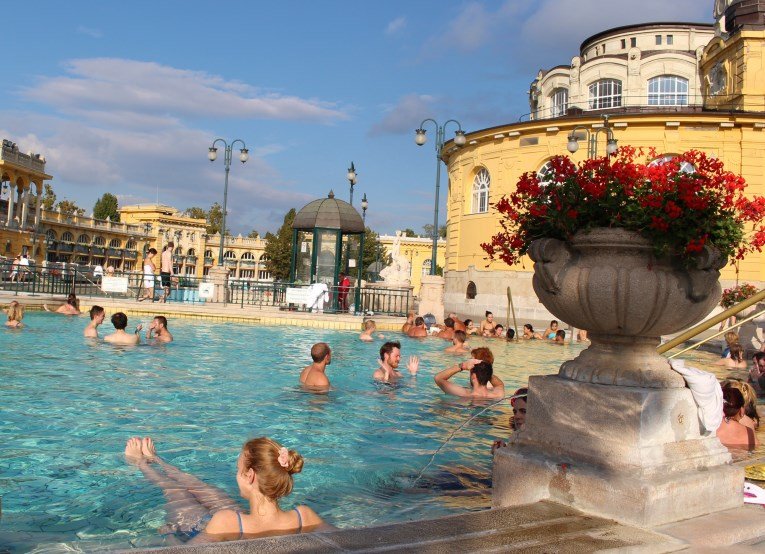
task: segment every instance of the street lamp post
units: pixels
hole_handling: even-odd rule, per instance
[[[436,145],[435,143],[437,166],[434,217],[434,221],[432,247],[432,259],[430,275],[436,275],[436,269],[438,230],[439,193],[440,185],[441,151],[444,145],[445,129],[449,123],[455,123],[458,128],[455,132],[454,144],[459,147],[463,146],[466,142],[465,134],[459,122],[453,119],[446,121],[443,125],[439,125],[434,119],[428,118],[423,120],[416,132],[415,141],[418,146],[424,145],[427,140],[426,133],[424,127],[427,122],[432,122],[436,129]]]
[[[350,166],[347,171],[347,178],[349,182],[350,186],[350,200],[349,202],[352,206],[353,202],[353,195],[354,187],[357,182],[357,175],[353,161]]]
[[[365,218],[366,212],[368,208],[368,201],[365,192],[361,202],[362,212],[362,216],[364,224],[365,226]]]
[[[229,144],[224,139],[216,138],[208,150],[208,159],[213,163],[217,157],[217,149],[216,144],[221,143],[224,145],[224,166],[225,172],[224,195],[222,219],[220,246],[218,261],[219,266],[223,268],[224,241],[225,239],[227,202],[227,193],[230,168],[232,157],[232,148],[237,142],[242,145],[239,158],[242,164],[248,162],[249,154],[245,144],[241,139],[236,139]]]
[[[606,132],[606,152],[608,156],[612,155],[618,150],[618,145],[609,122],[609,115],[602,115],[603,123],[603,127],[599,128],[595,131],[591,133],[590,129],[583,125],[578,125],[574,127],[568,137],[567,150],[573,154],[579,149],[579,137],[575,136],[578,130],[584,130],[586,134],[588,149],[588,158],[592,159],[597,157],[598,147],[598,137],[601,132]]]

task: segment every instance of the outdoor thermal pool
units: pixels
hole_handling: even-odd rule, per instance
[[[466,357],[443,354],[447,341],[402,339],[402,367],[410,354],[422,356],[419,377],[405,377],[397,388],[374,384],[371,377],[382,340],[367,345],[357,340],[358,333],[307,328],[250,326],[203,322],[169,321],[176,342],[164,347],[121,348],[81,338],[87,319],[32,312],[25,317],[26,330],[0,330],[3,359],[0,390],[0,492],[2,499],[0,550],[45,552],[159,546],[169,543],[156,530],[164,524],[164,499],[159,489],[147,482],[136,468],[124,462],[123,449],[128,436],[153,436],[164,459],[237,497],[235,462],[244,440],[265,434],[300,452],[307,459],[303,473],[296,475],[294,492],[282,502],[283,509],[305,502],[333,525],[344,528],[427,518],[490,507],[490,446],[493,439],[508,437],[510,405],[506,401],[476,418],[443,449],[418,484],[412,482],[434,452],[460,424],[486,406],[471,406],[445,396],[432,382],[434,373]],[[527,382],[528,375],[557,372],[559,364],[581,351],[581,344],[561,346],[535,341],[521,344],[473,339],[473,346],[490,345],[497,358],[495,368],[510,393]],[[296,384],[301,369],[310,362],[309,348],[318,340],[330,343],[334,359],[327,372],[335,390],[328,395],[305,394]],[[700,352],[693,361],[715,360],[714,356]],[[386,338],[401,339],[400,334],[387,332]],[[129,329],[142,320],[131,319]]]

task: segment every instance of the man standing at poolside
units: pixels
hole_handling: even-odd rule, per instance
[[[171,240],[165,247],[161,255],[160,275],[161,283],[164,291],[164,295],[161,301],[166,303],[170,293],[172,270],[173,272],[173,260],[174,244]]]
[[[105,318],[105,311],[101,306],[93,305],[89,311],[90,318],[91,320],[84,330],[83,335],[87,338],[98,338],[97,327],[102,324]]]
[[[319,392],[324,392],[328,391],[330,387],[330,383],[326,375],[326,366],[331,363],[331,350],[328,344],[321,342],[313,345],[310,352],[313,363],[305,367],[302,371],[300,377],[300,383],[310,389]]]
[[[380,349],[380,359],[378,360],[379,368],[373,373],[373,379],[384,382],[394,382],[403,376],[397,369],[401,361],[400,343],[396,341],[393,342],[386,342]],[[419,368],[419,358],[416,356],[410,356],[407,368],[410,374],[415,376]]]
[[[103,338],[104,340],[112,344],[121,345],[136,345],[140,344],[140,332],[143,326],[139,324],[132,335],[125,331],[128,321],[127,315],[121,312],[117,312],[111,317],[111,321],[115,329],[115,332]]]
[[[347,311],[348,305],[348,294],[351,286],[350,279],[342,271],[339,275],[338,297],[338,310],[342,312]]]
[[[147,341],[152,341],[156,344],[163,343],[168,343],[174,341],[173,336],[167,329],[167,321],[166,316],[155,316],[150,325],[146,337]]]

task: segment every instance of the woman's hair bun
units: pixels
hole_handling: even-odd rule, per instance
[[[295,450],[289,450],[288,453],[289,458],[287,466],[285,469],[290,474],[301,473],[304,463],[303,457]]]

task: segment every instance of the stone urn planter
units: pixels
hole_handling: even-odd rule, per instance
[[[529,254],[534,262],[533,288],[542,303],[555,317],[587,331],[592,344],[576,358],[566,362],[560,368],[559,375],[568,379],[597,384],[660,388],[680,388],[685,386],[683,378],[669,367],[667,360],[655,352],[661,336],[677,332],[703,319],[720,301],[719,269],[726,263],[715,250],[705,248],[687,268],[678,260],[656,259],[650,242],[636,233],[617,228],[598,228],[588,231],[580,231],[568,242],[552,239],[538,239],[531,244]]]

